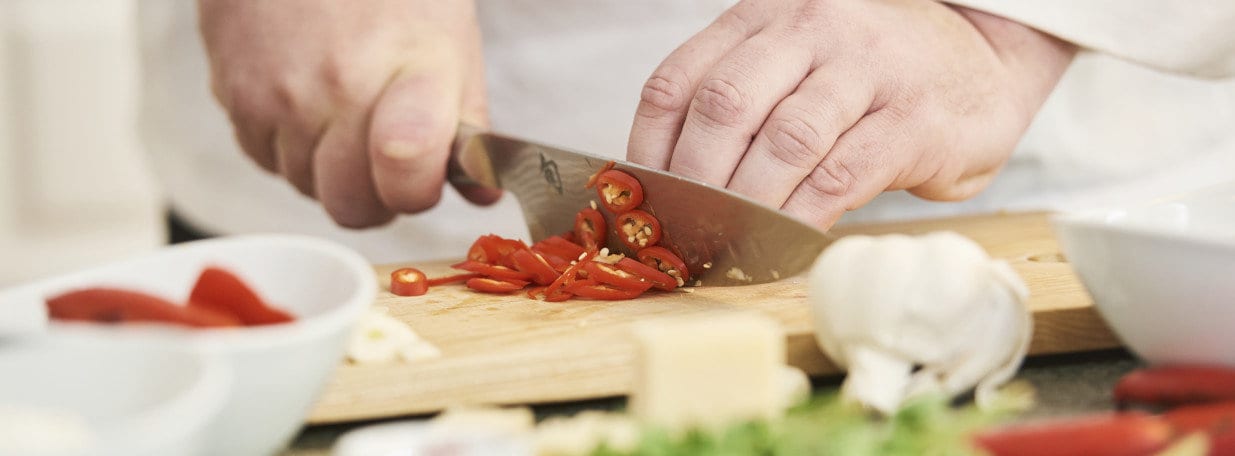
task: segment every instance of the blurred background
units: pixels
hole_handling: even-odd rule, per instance
[[[139,60],[133,0],[0,0],[0,260],[0,287],[66,270],[97,264],[151,250],[165,243],[165,231],[161,200],[138,136],[137,121],[140,82]]]

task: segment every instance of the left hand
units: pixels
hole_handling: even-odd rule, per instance
[[[965,199],[983,189],[1003,165],[1033,117],[1075,54],[1075,46],[1006,19],[925,0],[848,1],[842,0],[743,0],[668,56],[645,84],[630,136],[628,159],[733,190],[825,229],[845,212],[861,206],[885,190],[906,189],[920,197],[939,200]]]

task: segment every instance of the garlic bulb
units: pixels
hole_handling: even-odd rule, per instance
[[[842,389],[842,397],[859,402],[884,413],[893,413],[908,396],[938,391],[953,396],[975,387],[979,407],[987,403],[995,389],[1014,375],[1028,349],[1033,324],[1025,306],[1029,289],[1006,262],[991,259],[978,244],[954,232],[938,232],[914,237],[899,235],[844,237],[827,248],[816,261],[809,277],[809,298],[813,312],[817,343],[831,359],[849,371]]]
[[[353,331],[346,348],[347,357],[353,362],[359,364],[386,363],[401,359],[406,362],[415,362],[441,357],[441,352],[437,347],[421,338],[405,323],[388,315],[382,307],[369,310]]]

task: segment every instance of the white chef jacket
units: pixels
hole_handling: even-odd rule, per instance
[[[1202,80],[1180,74],[1229,77],[1235,74],[1235,1],[1210,0],[1181,3],[1153,1],[1094,1],[1080,7],[1064,0],[1021,2],[967,0],[954,2],[1012,17],[1097,51],[1083,53],[1068,71],[999,177],[978,197],[959,203],[926,202],[901,192],[890,192],[842,218],[842,222],[933,216],[1007,209],[1072,209],[1172,192],[1226,179],[1235,168],[1235,81]],[[493,207],[476,208],[448,189],[438,207],[420,215],[402,216],[389,226],[359,231],[337,228],[317,203],[298,194],[290,185],[255,166],[235,145],[226,117],[208,93],[208,68],[197,32],[194,7],[190,1],[141,0],[140,16],[146,96],[142,106],[143,138],[173,209],[198,229],[215,234],[286,231],[318,235],[351,245],[375,263],[456,257],[481,233],[527,237],[518,206],[509,196]],[[531,139],[619,159],[624,157],[626,140],[644,80],[671,50],[709,23],[734,2],[727,0],[479,0],[493,128]],[[1166,14],[1161,9],[1200,10],[1195,14]]]

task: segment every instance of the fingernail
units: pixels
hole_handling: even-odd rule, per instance
[[[411,159],[420,155],[420,149],[412,142],[397,140],[385,142],[381,148],[381,153],[387,157],[400,160]]]

